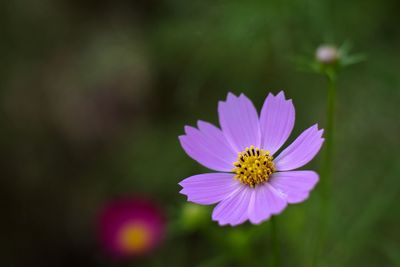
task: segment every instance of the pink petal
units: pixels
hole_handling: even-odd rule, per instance
[[[220,147],[219,151],[223,152],[222,157],[226,159],[227,157],[232,158],[227,161],[231,162],[232,159],[237,159],[237,153],[234,149],[226,139],[222,131],[218,128],[212,124],[204,121],[199,120],[198,123],[198,127],[202,133],[203,132],[210,140],[210,144],[212,142],[211,146],[218,146]]]
[[[316,124],[306,130],[288,147],[280,153],[278,157],[274,160],[277,171],[281,171],[292,170],[300,167],[306,164],[313,159],[320,149],[324,140],[322,137],[323,130],[318,130],[318,126]]]
[[[285,172],[279,172],[275,173],[271,176],[270,183],[273,187],[285,194],[287,199],[288,203],[298,203],[303,201],[308,198],[310,192],[314,187],[318,181],[319,177],[317,173],[313,171],[289,171]]]
[[[293,105],[292,100],[285,100],[285,96],[283,90],[276,96],[269,94],[267,97],[262,108],[260,118],[260,123],[262,138],[262,148],[269,151],[273,155],[285,142],[288,138],[293,128],[295,120],[295,110]]]
[[[230,195],[235,193],[240,186],[240,182],[233,178],[233,174],[227,173],[209,173],[203,174],[195,175],[185,179],[179,183],[183,188],[180,192],[188,197],[188,201],[196,203],[205,205],[214,204],[218,202],[229,197]]]
[[[252,196],[250,202],[248,211],[250,222],[254,224],[258,224],[264,221],[269,219],[271,215],[278,214],[282,212],[287,205],[286,196],[272,186],[268,183],[266,183],[257,186],[252,192]]]
[[[224,136],[221,130],[209,123],[201,121],[198,121],[199,130],[193,127],[187,126],[185,128],[186,135],[180,136],[179,139],[182,147],[188,155],[201,164],[211,169],[219,171],[231,171],[233,168],[233,164],[237,158],[237,153],[233,149]]]
[[[260,147],[261,139],[259,121],[257,112],[253,104],[246,96],[242,94],[238,97],[229,92],[226,102],[219,102],[218,108],[220,125],[225,136],[237,153],[238,152],[244,151],[246,147],[250,147],[252,145],[256,147]]]
[[[226,225],[228,224],[233,226],[238,225],[244,222],[248,219],[248,208],[252,191],[250,187],[241,184],[238,190],[228,198],[222,201],[215,207],[213,211],[212,218],[215,222],[217,220],[220,225]]]

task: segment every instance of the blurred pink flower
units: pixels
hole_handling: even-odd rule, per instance
[[[165,231],[165,221],[164,216],[159,207],[149,200],[140,198],[126,198],[113,201],[106,204],[101,212],[99,219],[99,232],[100,240],[104,249],[112,256],[116,258],[127,258],[139,256],[147,254],[157,247],[163,239]]]

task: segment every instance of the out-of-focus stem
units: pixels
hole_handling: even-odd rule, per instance
[[[328,84],[326,118],[326,124],[324,138],[325,136],[325,151],[321,174],[321,209],[319,229],[312,266],[318,266],[318,260],[322,251],[326,244],[327,232],[331,214],[331,196],[333,155],[334,143],[333,137],[334,137],[335,102],[336,94],[336,75],[329,73],[327,74]]]
[[[325,144],[325,155],[323,167],[322,172],[322,176],[323,194],[322,196],[324,216],[326,225],[329,220],[330,209],[331,195],[332,173],[334,139],[334,124],[335,106],[336,84],[336,80],[334,75],[327,75],[328,79],[328,89],[327,102],[326,121]]]
[[[272,262],[272,266],[275,267],[280,267],[280,249],[278,237],[278,227],[277,225],[275,216],[272,216],[270,220],[271,230],[271,244],[273,252]]]

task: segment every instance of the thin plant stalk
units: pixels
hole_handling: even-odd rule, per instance
[[[275,267],[279,267],[281,266],[280,257],[280,249],[278,237],[278,227],[277,225],[275,216],[272,216],[270,221],[271,229],[271,245],[273,254],[272,259],[272,266]]]
[[[326,75],[328,83],[326,117],[325,140],[325,151],[321,173],[321,223],[319,224],[319,228],[314,257],[311,266],[318,266],[317,262],[322,250],[325,246],[327,235],[328,225],[330,221],[331,211],[331,193],[333,165],[334,134],[335,114],[336,90],[336,75],[332,72],[327,72]]]
[[[326,131],[325,135],[326,139],[325,148],[325,154],[322,172],[323,197],[322,201],[325,221],[329,221],[330,208],[331,196],[331,192],[333,165],[333,159],[334,137],[334,125],[335,109],[336,87],[336,79],[334,74],[327,73],[328,83],[327,105],[326,116]]]

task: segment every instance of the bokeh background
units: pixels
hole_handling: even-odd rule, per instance
[[[177,139],[186,124],[194,125],[198,119],[217,123],[217,102],[225,97],[228,91],[246,93],[260,109],[267,93],[283,90],[295,103],[297,120],[291,139],[316,121],[325,126],[326,80],[321,76],[299,71],[295,58],[299,56],[313,58],[316,47],[322,43],[340,44],[350,40],[354,51],[363,53],[367,60],[342,71],[338,83],[332,211],[327,239],[318,260],[318,266],[400,266],[400,198],[400,114],[399,110],[400,92],[399,60],[400,56],[400,2],[396,0],[324,0],[224,1],[143,0],[139,1],[81,0],[15,0],[0,2],[0,66],[1,174],[0,266],[268,266],[271,255],[269,221],[260,226],[220,227],[210,219],[211,209],[188,205],[177,184],[182,179],[193,174],[206,171],[183,152]],[[131,261],[117,262],[106,255],[99,244],[96,229],[98,213],[104,203],[119,197],[138,195],[153,199],[164,211],[168,220],[167,231],[163,244],[149,255]],[[320,222],[320,190],[318,186],[306,203],[289,206],[277,219],[283,266],[309,266],[315,250],[316,228]],[[321,169],[321,154],[305,168]]]

